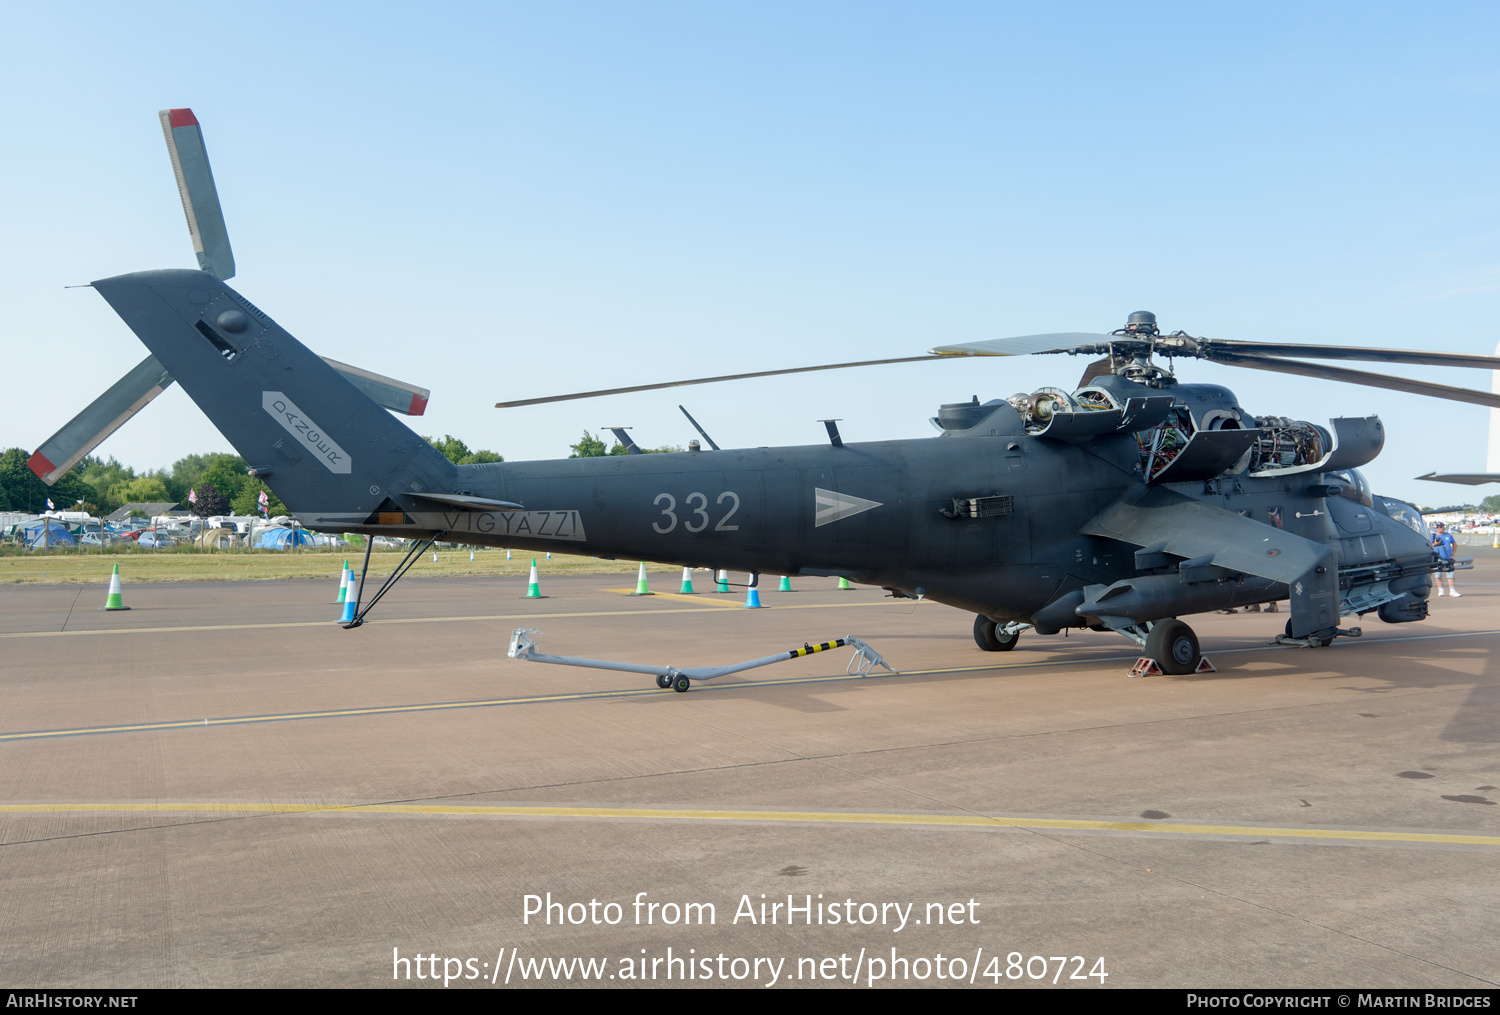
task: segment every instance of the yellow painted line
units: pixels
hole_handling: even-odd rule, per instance
[[[1076,819],[1031,818],[964,814],[853,813],[816,811],[751,811],[684,809],[416,804],[379,804],[357,805],[223,802],[150,803],[78,803],[0,804],[0,814],[88,813],[93,814],[122,813],[292,814],[307,813],[498,817],[540,817],[791,823],[847,824],[1034,829],[1065,831],[1145,832],[1161,834],[1500,846],[1500,836],[1326,828],[1195,824]]]
[[[702,607],[731,608],[742,608],[743,604],[732,598],[728,601],[721,599],[706,599],[701,597],[708,595],[721,595],[723,594],[708,593],[689,595],[679,593],[653,592],[653,597],[679,601]],[[608,588],[601,591],[613,593],[634,595],[635,590],[622,588]],[[869,604],[822,604],[831,606],[844,605],[871,605]]]
[[[456,616],[421,618],[384,618],[365,622],[370,626],[413,624],[520,620],[531,621],[559,618],[630,616],[661,614],[677,615],[694,612],[715,612],[721,604],[699,603],[688,597],[662,593],[660,597],[687,601],[697,609],[648,609],[495,615]],[[300,628],[331,628],[338,624],[337,618],[320,621],[153,627],[0,633],[0,639],[195,632]],[[893,605],[882,601],[871,603],[839,603],[772,606],[768,609],[800,609],[876,607]]]

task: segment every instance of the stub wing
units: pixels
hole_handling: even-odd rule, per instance
[[[1261,523],[1228,510],[1193,499],[1166,488],[1152,486],[1132,493],[1098,514],[1081,528],[1084,534],[1114,539],[1178,559],[1201,572],[1210,567],[1232,574],[1250,575],[1287,584],[1293,615],[1293,634],[1298,637],[1339,626],[1338,565],[1333,549],[1281,528]],[[1184,584],[1194,580],[1190,573],[1180,573]]]

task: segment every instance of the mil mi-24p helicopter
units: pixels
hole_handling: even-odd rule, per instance
[[[1391,624],[1425,619],[1432,573],[1456,566],[1436,558],[1421,515],[1411,505],[1373,494],[1358,468],[1379,455],[1385,431],[1378,417],[1334,419],[1327,425],[1249,412],[1225,386],[1181,382],[1154,357],[1191,358],[1381,387],[1500,407],[1493,394],[1287,359],[1369,360],[1497,369],[1498,357],[1346,347],[1213,340],[1160,332],[1152,313],[1137,312],[1111,334],[1048,334],[942,347],[908,360],[1069,352],[1098,356],[1077,386],[943,405],[932,421],[940,433],[924,439],[845,444],[831,420],[828,444],[454,466],[337,368],[313,353],[210,270],[165,269],[102,279],[92,285],[307,529],[411,538],[414,549],[348,627],[353,627],[431,543],[439,540],[774,574],[842,577],[905,597],[931,599],[974,614],[974,638],[984,651],[1009,651],[1025,629],[1051,636],[1073,627],[1119,632],[1168,674],[1192,673],[1202,660],[1198,639],[1182,616],[1281,600],[1291,603],[1284,643],[1323,647],[1360,629],[1340,627],[1342,616],[1373,613]],[[506,403],[502,407],[735,378],[707,378]],[[206,196],[183,187],[190,220]],[[762,377],[869,363],[764,371]]]

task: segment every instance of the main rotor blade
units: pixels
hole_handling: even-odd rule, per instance
[[[1500,482],[1500,474],[1491,473],[1485,474],[1440,474],[1435,472],[1416,477],[1415,479],[1474,486]]]
[[[1011,356],[1075,351],[1080,347],[1086,347],[1092,352],[1096,346],[1122,340],[1117,336],[1091,333],[1052,333],[985,340],[980,342],[939,346],[930,350],[931,354],[945,357],[968,356]]]
[[[161,110],[159,116],[184,209],[193,246],[200,268],[222,280],[233,278],[235,265],[225,222],[199,124],[190,108]]]
[[[1358,360],[1475,368],[1491,370],[1500,369],[1500,357],[1468,354],[1321,345],[1291,344],[1212,339],[1199,339],[1198,343],[1202,356],[1212,361],[1220,360],[1220,350],[1263,356],[1287,356],[1304,358]]]
[[[866,366],[929,361],[946,358],[938,355],[920,356],[831,364],[700,378],[591,391],[496,403],[495,408],[509,408],[626,393],[655,390],[672,387],[811,372]]]
[[[1500,394],[1388,376],[1343,368],[1254,355],[1221,352],[1213,357],[1213,361],[1225,364],[1375,387],[1464,402],[1500,409]]]

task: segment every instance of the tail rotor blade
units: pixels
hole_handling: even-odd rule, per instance
[[[422,416],[430,399],[431,390],[325,357],[320,357],[383,408],[408,416]]]
[[[162,110],[159,115],[182,201],[194,249],[200,269],[222,280],[233,278],[235,265],[223,215],[199,124],[190,108]]]
[[[28,462],[28,466],[45,483],[50,486],[174,382],[173,378],[153,354],[145,359],[39,447]]]

